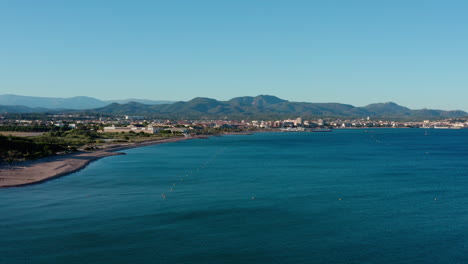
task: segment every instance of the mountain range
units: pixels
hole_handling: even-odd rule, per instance
[[[64,109],[71,109],[80,110],[97,108],[106,106],[114,102],[124,104],[130,102],[136,102],[144,104],[152,105],[161,104],[167,104],[174,103],[171,101],[157,101],[145,99],[135,99],[113,100],[100,100],[95,98],[84,96],[80,96],[68,98],[37,97],[15,95],[9,94],[0,95],[0,105],[5,106],[26,106],[30,108]]]
[[[137,102],[130,99],[117,102],[106,103],[97,99],[88,97],[58,98],[39,98],[36,102],[33,97],[21,98],[22,100],[28,99],[30,103],[25,106],[2,106],[2,99],[6,96],[0,96],[0,112],[42,112],[50,110],[52,106],[63,107],[63,103],[68,103],[66,108],[80,110],[88,112],[117,115],[139,115],[165,118],[188,119],[209,118],[252,119],[270,119],[296,117],[301,116],[305,118],[310,117],[380,117],[405,119],[428,118],[455,118],[468,116],[466,112],[458,110],[450,111],[428,109],[414,110],[401,106],[392,102],[371,104],[363,107],[356,107],[348,104],[334,103],[322,103],[292,102],[269,95],[260,95],[255,97],[247,96],[234,98],[227,101],[219,101],[214,99],[198,97],[186,102],[164,103],[164,101],[155,101],[145,100]],[[48,109],[44,109],[44,102],[49,102]],[[95,104],[102,104],[97,107],[91,107]],[[59,110],[54,110],[65,112],[72,110]],[[13,102],[26,102],[17,100]]]

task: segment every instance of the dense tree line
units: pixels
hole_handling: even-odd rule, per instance
[[[68,150],[68,146],[67,145],[53,140],[49,141],[38,141],[35,139],[21,137],[7,136],[0,136],[0,163],[6,162],[10,163],[14,161],[21,160],[28,160],[45,157],[56,154],[58,152]]]

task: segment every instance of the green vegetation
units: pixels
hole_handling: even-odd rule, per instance
[[[80,147],[87,144],[94,143],[97,135],[84,126],[79,129],[71,130],[66,127],[53,127],[48,130],[50,131],[39,136],[24,138],[26,137],[4,136],[0,136],[0,163],[5,161],[9,163],[16,161],[35,159],[54,155],[60,152],[68,152],[75,151]]]
[[[29,138],[9,136],[0,136],[0,163],[3,163],[5,161],[9,163],[20,160],[28,160],[40,158],[56,154],[57,152],[74,150],[68,147],[67,145],[54,140],[45,140],[45,138]]]
[[[113,133],[109,132],[105,133],[99,133],[99,137],[97,139],[96,137],[97,143],[103,143],[107,141],[112,142],[138,142],[150,140],[154,140],[166,138],[170,137],[181,136],[180,132],[175,134],[170,133],[170,131],[167,133],[163,133],[164,131],[160,131],[163,132],[159,134],[150,134],[142,132],[136,133],[132,131],[131,131],[127,133],[123,132],[119,133]]]
[[[132,131],[128,133],[101,133],[97,132],[101,125],[85,125],[79,124],[76,129],[71,129],[67,127],[52,127],[45,133],[39,136],[31,137],[0,136],[0,164],[4,162],[11,163],[17,161],[36,159],[67,152],[77,151],[80,147],[86,150],[94,150],[100,145],[104,145],[108,143],[131,142],[137,142],[160,139],[177,136],[180,136],[180,133],[147,134],[142,132],[136,133]]]
[[[8,125],[3,125],[5,126],[0,126],[0,131],[4,131],[21,132],[47,132],[51,130],[51,127],[45,126],[26,126]]]

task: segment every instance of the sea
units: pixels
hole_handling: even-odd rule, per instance
[[[468,130],[428,129],[338,129],[331,132],[311,133],[295,132],[231,135],[190,140],[125,150],[126,155],[107,157],[94,162],[81,171],[37,185],[0,189],[0,264],[32,263],[87,263],[257,263],[376,263],[468,263]]]

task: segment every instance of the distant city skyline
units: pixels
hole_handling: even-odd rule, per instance
[[[0,94],[51,97],[89,96],[103,100],[112,100],[132,98],[158,100],[187,101],[196,97],[205,97],[223,100],[244,96],[271,95],[294,102],[335,102],[361,106],[382,102],[392,102],[414,109],[468,110],[468,50],[468,22],[466,1],[373,1],[367,0],[341,1],[135,1],[131,3],[123,1],[0,1]]]

